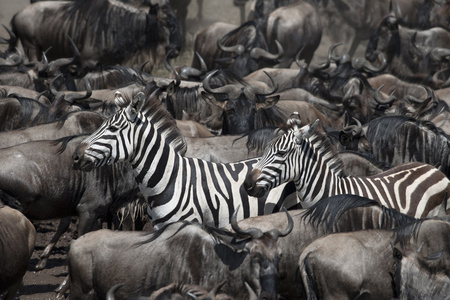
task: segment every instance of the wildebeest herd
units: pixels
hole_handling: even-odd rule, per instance
[[[67,275],[55,291],[55,298],[89,299],[450,299],[450,8],[449,0],[234,0],[227,4],[240,19],[238,24],[219,19],[207,23],[203,0],[77,0],[69,1],[33,1],[3,25],[7,35],[0,37],[0,190],[0,295],[5,299],[20,298],[22,280],[29,267],[38,236],[33,221],[58,220],[60,224],[33,269],[44,270],[60,237],[67,231],[73,218],[77,218],[77,236],[66,250]],[[152,228],[142,231],[141,216]]]

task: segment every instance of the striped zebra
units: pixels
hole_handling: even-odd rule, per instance
[[[276,189],[266,197],[249,197],[242,185],[244,180],[259,158],[232,163],[221,164],[182,156],[186,148],[183,136],[177,127],[175,121],[156,97],[160,91],[155,84],[148,84],[144,93],[138,93],[129,104],[118,91],[115,100],[118,111],[108,119],[90,136],[80,143],[73,155],[73,167],[87,172],[94,168],[120,161],[129,161],[132,165],[139,188],[148,203],[148,211],[153,224],[157,230],[163,225],[181,220],[194,221],[218,227],[222,227],[229,224],[233,213],[239,204],[243,209],[239,210],[238,220],[245,218],[280,211],[282,204],[288,208],[292,205],[285,202],[283,195],[287,193],[284,187]],[[294,187],[284,186],[290,188],[294,204],[297,202]]]
[[[450,194],[450,180],[441,172],[431,165],[416,162],[403,164],[373,176],[366,177],[342,176],[342,163],[338,159],[327,139],[315,133],[318,121],[300,128],[299,118],[291,117],[287,122],[289,130],[269,143],[261,159],[248,176],[244,184],[249,195],[261,197],[273,188],[287,182],[294,181],[296,188],[297,196],[303,207],[309,207],[321,199],[335,195],[344,194],[354,194],[373,199],[387,207],[395,209],[402,213],[418,218],[436,215],[440,208]]]

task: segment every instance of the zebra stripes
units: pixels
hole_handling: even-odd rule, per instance
[[[121,95],[116,93],[117,112],[107,120],[90,136],[82,142],[74,154],[74,164],[82,170],[88,171],[93,168],[119,161],[129,161],[134,169],[136,180],[143,195],[148,200],[150,217],[155,227],[159,228],[164,224],[181,220],[196,221],[219,227],[229,225],[233,212],[239,204],[242,208],[239,212],[238,219],[279,211],[283,202],[282,194],[285,187],[276,188],[267,198],[271,201],[265,202],[266,197],[249,197],[242,185],[246,177],[258,160],[253,159],[227,164],[219,164],[193,158],[188,158],[181,155],[186,149],[183,137],[171,116],[154,96],[158,93],[158,89],[154,89],[152,94],[146,100],[144,94],[140,93],[128,104]]]
[[[374,176],[366,177],[346,177],[341,174],[341,162],[336,159],[327,140],[314,132],[317,126],[318,122],[299,128],[299,120],[291,119],[287,122],[290,128],[284,135],[277,138],[268,145],[260,161],[256,164],[246,180],[246,189],[249,194],[261,196],[267,191],[283,183],[291,181],[295,183],[298,198],[302,201],[302,205],[308,207],[324,198],[340,194],[354,194],[373,199],[388,207],[417,218],[436,214],[445,198],[450,196],[450,182],[446,176],[433,166],[418,162],[403,164]]]

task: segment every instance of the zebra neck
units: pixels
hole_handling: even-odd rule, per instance
[[[138,153],[140,154],[136,156],[132,164],[136,181],[139,187],[141,192],[146,199],[153,196],[162,194],[167,190],[172,189],[177,185],[173,178],[178,178],[176,175],[178,171],[180,163],[182,159],[181,155],[171,147],[164,143],[151,143],[139,150]]]

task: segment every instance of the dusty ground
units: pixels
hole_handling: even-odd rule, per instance
[[[52,237],[58,225],[58,221],[44,221],[42,222],[35,222],[37,233],[37,238],[35,250],[29,265],[28,271],[25,275],[23,285],[16,299],[29,300],[54,299],[55,295],[54,291],[64,279],[67,274],[66,261],[65,263],[67,249],[70,242],[76,235],[76,225],[74,220],[69,231],[62,236],[48,262],[47,268],[39,272],[34,272],[34,269],[40,255]],[[192,48],[193,41],[195,37],[195,32],[210,23],[217,21],[239,24],[239,10],[232,6],[232,0],[227,1],[219,0],[214,1],[210,0],[204,1],[204,22],[200,24],[194,18],[196,14],[196,1],[192,0],[188,22],[191,32],[187,37],[187,46]],[[8,26],[12,16],[18,11],[27,5],[30,1],[22,0],[0,0],[0,24]],[[314,64],[323,62],[326,56],[331,40],[328,36],[324,35],[320,46],[313,60]],[[188,51],[172,63],[175,65],[190,64],[193,51]],[[3,27],[0,27],[0,37],[8,37]],[[362,45],[358,50],[359,55],[364,49]],[[0,50],[5,50],[4,45],[0,45]],[[247,13],[249,8],[247,4]],[[164,70],[161,75],[164,76]],[[152,74],[158,76],[160,74]]]

